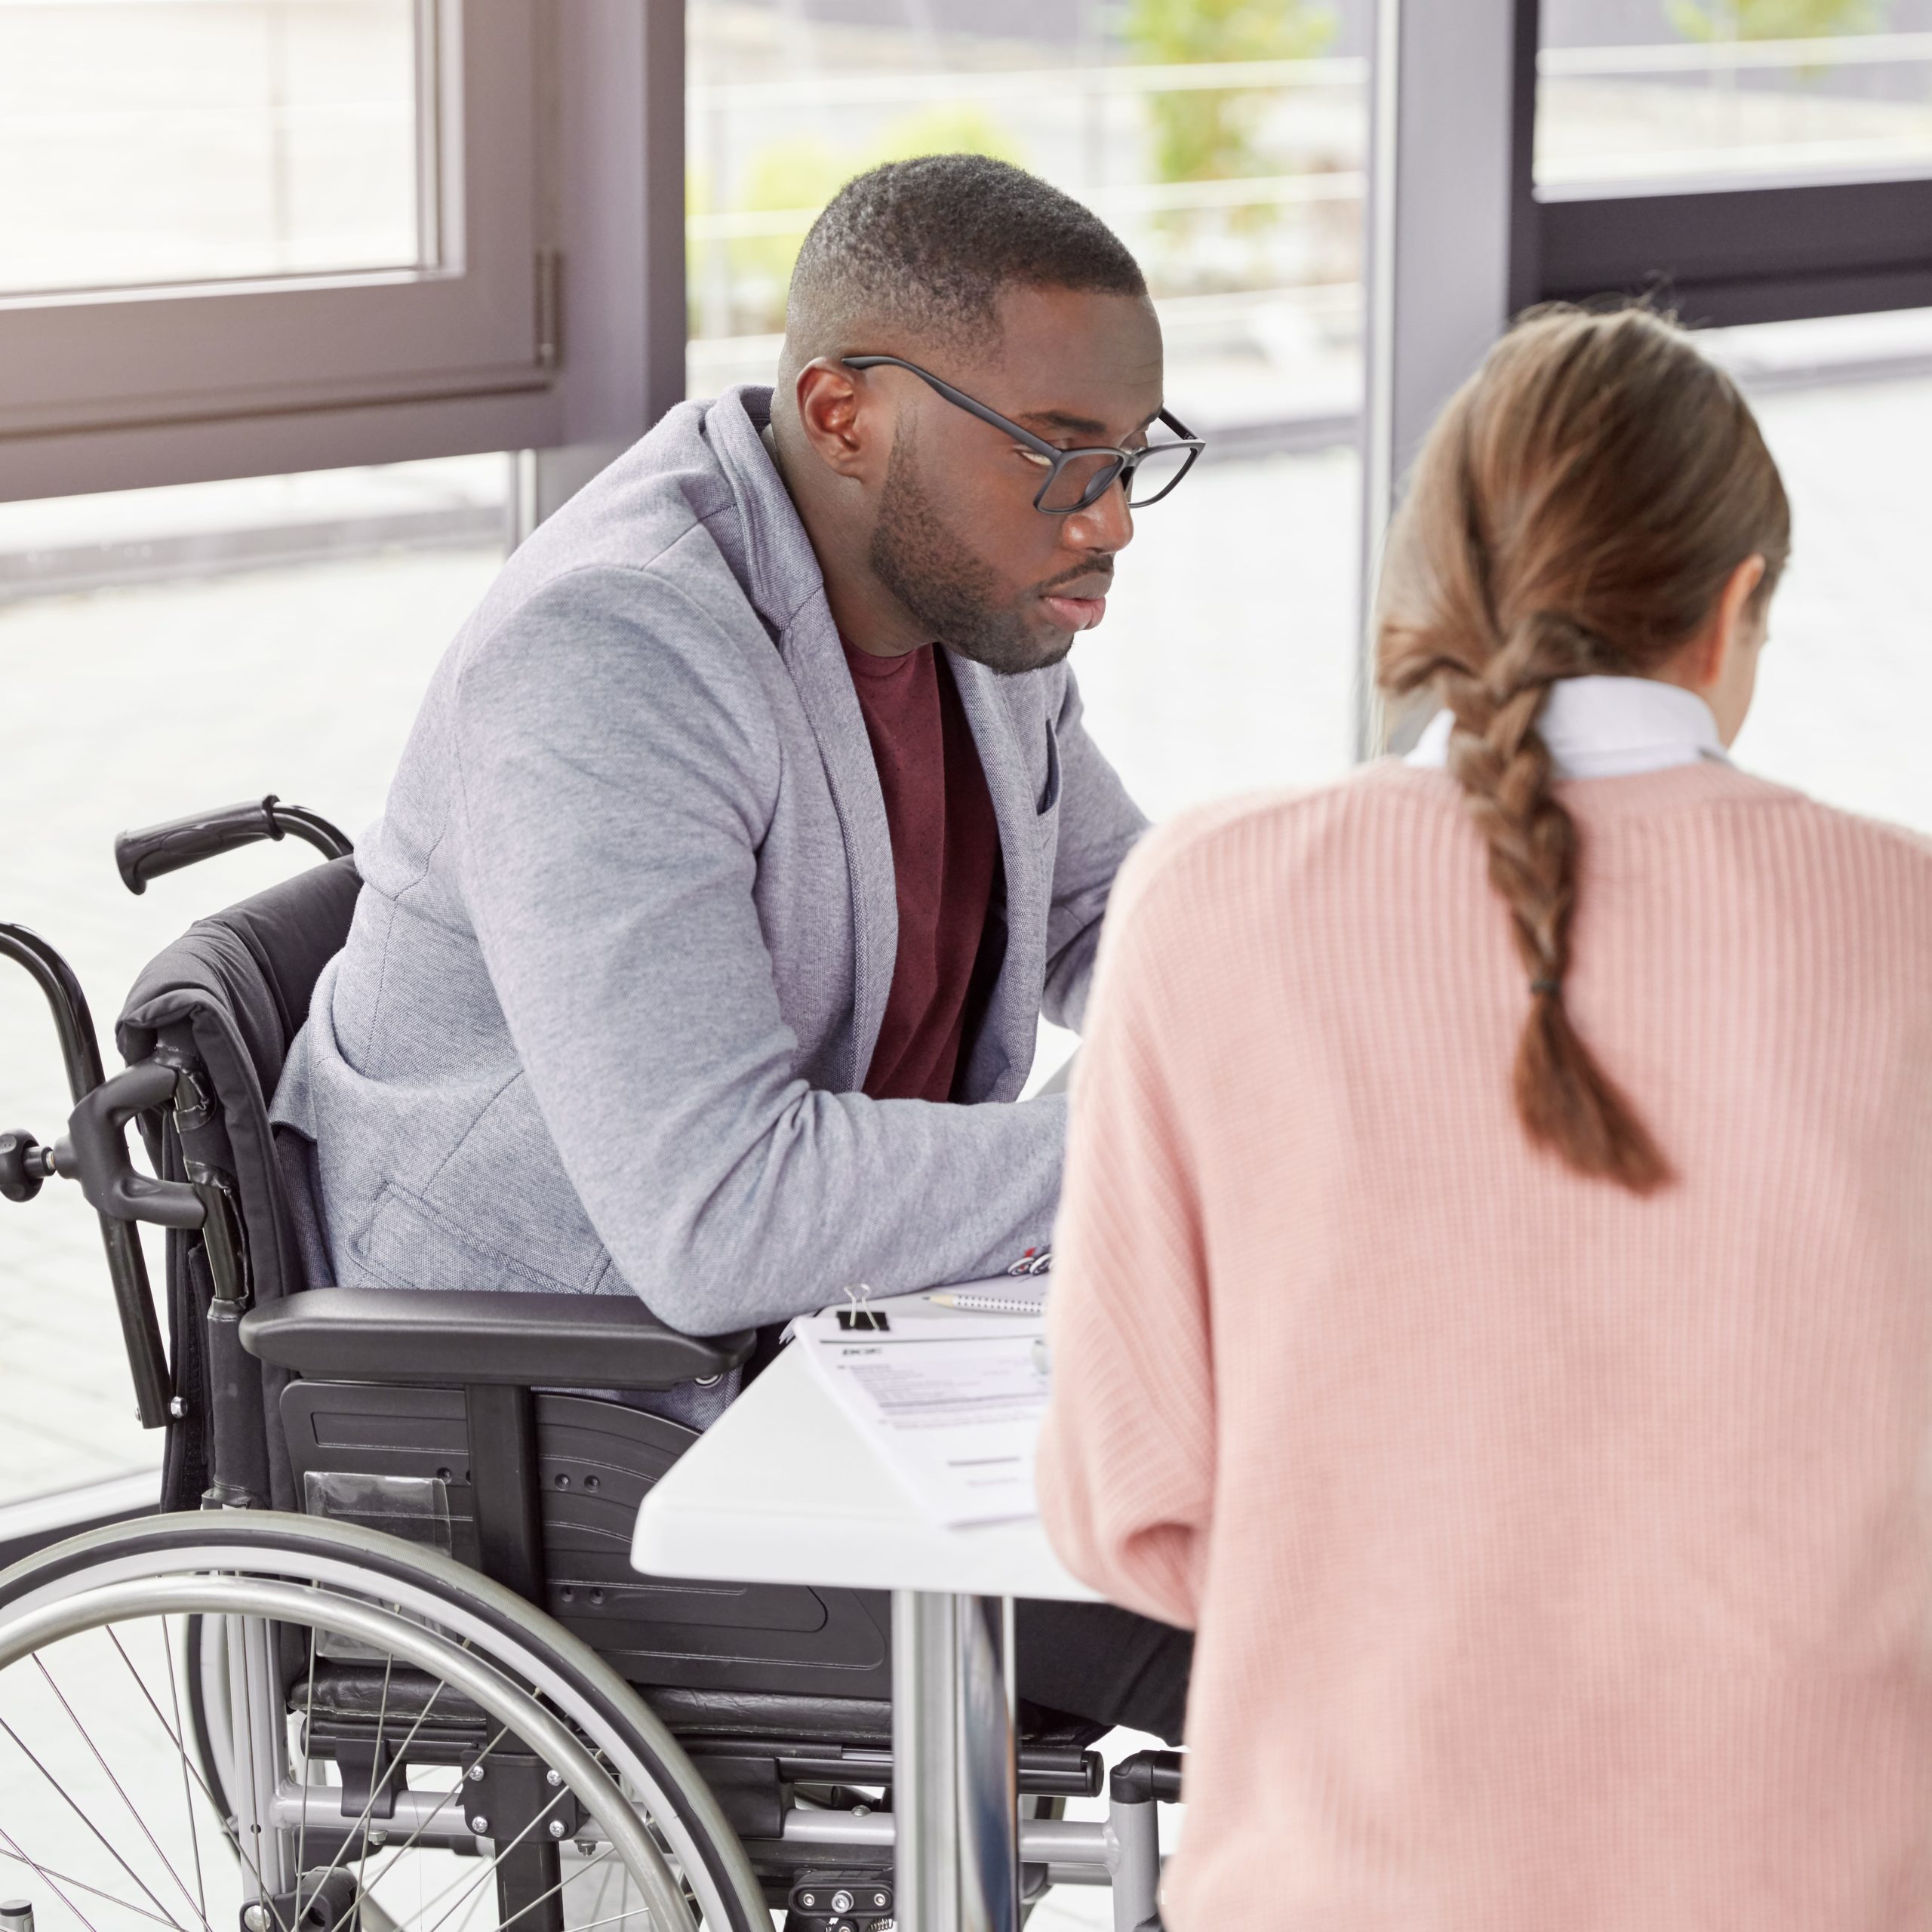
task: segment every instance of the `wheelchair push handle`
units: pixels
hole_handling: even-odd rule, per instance
[[[131,894],[143,894],[149,880],[251,844],[294,835],[312,846],[329,860],[352,855],[353,843],[332,823],[303,807],[284,804],[275,794],[229,805],[120,834],[115,841],[115,857],[121,877]]]

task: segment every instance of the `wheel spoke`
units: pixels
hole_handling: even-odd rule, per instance
[[[432,1912],[438,1909],[460,1889],[471,1882],[471,1874],[460,1868],[455,1877],[442,1886],[426,1902],[419,1900],[413,1923],[418,1925]],[[414,1835],[393,1850],[397,1861],[417,1842]],[[392,1863],[390,1870],[396,1869]]]
[[[614,1870],[620,1871],[621,1868],[607,1867],[599,1880],[597,1891],[591,1907],[593,1915],[601,1912],[609,1886],[609,1882]]]
[[[584,1877],[614,1855],[616,1847],[613,1843],[587,1863],[500,1921],[497,1932],[506,1932],[518,1920],[562,1890],[569,1884]],[[608,1882],[608,1868],[600,1882],[597,1904],[601,1906],[604,1884]]]
[[[97,1930],[63,1888],[63,1882],[83,1891],[111,1900],[114,1903],[143,1918],[153,1918],[140,1908],[66,1875],[57,1875],[27,1856],[3,1828],[0,1828],[0,1837],[11,1849],[0,1854],[9,1857],[26,1866],[51,1887],[88,1932]],[[164,1920],[155,1922],[170,1923]]]
[[[551,1801],[528,1821],[511,1841],[500,1845],[483,1870],[475,1876],[466,1891],[429,1929],[428,1932],[441,1932],[441,1927],[476,1894],[481,1886],[495,1874],[505,1858],[518,1848],[569,1794],[567,1787],[559,1789]]]
[[[171,1731],[140,1675],[122,1651],[123,1659],[175,1747],[182,1765],[184,1805],[187,1815],[201,1914],[205,1924],[209,1923],[206,1907],[205,1887],[198,1839],[180,1704],[180,1689],[173,1654],[171,1629],[166,1616],[160,1618],[167,1672],[175,1725]],[[122,1647],[110,1626],[109,1632],[118,1651]]]
[[[187,1932],[174,1920],[155,1894],[103,1834],[68,1791],[26,1744],[5,1718],[0,1718],[0,1727],[40,1774],[43,1780],[62,1800],[162,1915],[162,1922],[177,1927],[177,1932]]]
[[[186,1747],[182,1728],[177,1689],[174,1694],[177,1727],[172,1730],[155,1703],[145,1683],[130,1662],[129,1667],[162,1728],[175,1748],[183,1769],[184,1792],[191,1777],[194,1788],[198,1789],[218,1821],[225,1818],[224,1808],[203,1777]],[[266,1886],[258,1861],[236,1834],[232,1834],[238,1857],[266,1894]],[[188,1803],[190,1829],[194,1841],[198,1884],[202,1879],[202,1870],[192,1801]],[[168,1645],[171,1687],[174,1683],[171,1641],[168,1636],[166,1620],[162,1619],[165,1644]],[[110,1627],[106,1632],[118,1649],[118,1641]],[[204,1897],[202,1920],[208,1924]]]
[[[648,1905],[641,1901],[638,1906],[626,1909],[615,1914],[594,1920],[583,1926],[571,1928],[571,1932],[600,1932],[600,1928],[641,1915],[648,1918],[651,1911]],[[628,1889],[628,1876],[626,1873],[626,1889]]]
[[[386,1657],[384,1676],[380,1697],[374,1749],[374,1763],[381,1764],[387,1703],[395,1660],[392,1654]],[[357,1874],[357,1897],[351,1932],[363,1932],[364,1903],[366,1896],[366,1871],[369,1847],[366,1832],[362,1838]]]
[[[121,1909],[157,1924],[167,1925],[174,1922],[68,1873],[58,1872],[41,1865],[20,1848],[3,1827],[0,1829],[0,1858],[11,1858],[26,1866],[57,1890],[63,1884],[112,1903]],[[63,1897],[63,1902],[78,1914],[78,1908]]]
[[[361,1814],[341,1848],[317,1883],[318,1887],[340,1867],[349,1845],[366,1833],[366,1828],[378,1796],[386,1786],[396,1767],[406,1761],[408,1747],[435,1706],[448,1683],[440,1679],[404,1740],[396,1757],[372,1784],[371,1792]],[[460,1777],[456,1787],[426,1815],[398,1853],[398,1857],[414,1847],[426,1827],[463,1789]],[[481,1763],[507,1734],[508,1726],[500,1727],[475,1761]],[[305,1788],[303,1809],[306,1814],[306,1798]]]
[[[36,1654],[32,1661],[66,1713],[69,1721],[113,1788],[148,1844],[192,1910],[196,1911],[204,1927],[212,1931],[205,1912],[198,1911],[195,1897],[177,1870],[160,1845],[131,1796],[111,1767],[57,1683],[44,1659]]]

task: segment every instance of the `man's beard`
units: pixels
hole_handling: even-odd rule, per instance
[[[878,516],[869,548],[868,562],[877,577],[937,641],[1001,675],[1019,675],[1057,663],[1071,651],[1074,633],[1056,646],[1036,642],[1014,604],[1001,605],[998,580],[990,566],[970,552],[943,524],[915,472],[907,438],[902,433],[894,441],[881,491]]]

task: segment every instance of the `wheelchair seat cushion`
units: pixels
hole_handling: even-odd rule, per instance
[[[891,1735],[891,1704],[884,1700],[654,1686],[641,1688],[646,1700],[670,1730],[678,1735],[726,1734],[745,1738],[889,1746]]]

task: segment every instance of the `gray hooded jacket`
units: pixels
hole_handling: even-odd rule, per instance
[[[887,1002],[897,942],[892,851],[869,743],[808,537],[761,439],[771,392],[746,388],[676,409],[518,550],[435,672],[380,819],[358,851],[364,885],[346,948],[325,971],[276,1098],[276,1116],[309,1138],[334,1278],[346,1284],[636,1292],[658,1316],[686,1332],[715,1334],[815,1309],[862,1281],[885,1294],[983,1275],[1048,1235],[1060,1174],[1066,1103],[1054,1097],[1015,1106],[869,1100],[860,1092]],[[1145,823],[1083,728],[1078,690],[1066,666],[1005,678],[955,656],[951,663],[997,814],[1004,868],[1004,958],[960,1084],[968,1103],[1014,1101],[1029,1071],[1038,1014],[1078,1024],[1110,882]]]

